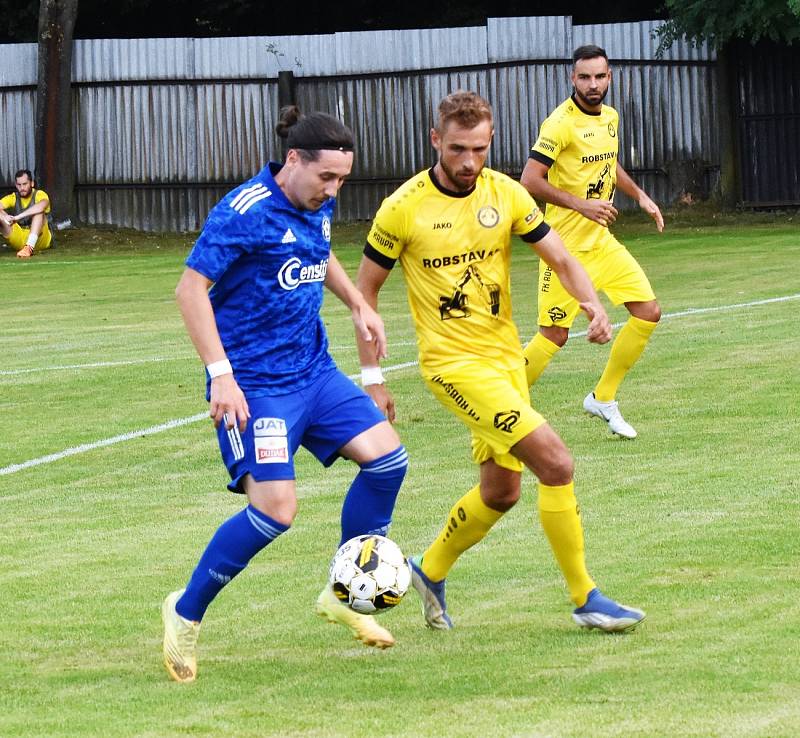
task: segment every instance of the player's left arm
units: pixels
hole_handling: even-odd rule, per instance
[[[374,347],[376,360],[387,357],[387,342],[383,322],[378,314],[365,299],[361,292],[357,289],[334,254],[331,251],[329,259],[325,282],[325,286],[351,310],[352,318],[358,335],[365,342]]]
[[[658,231],[662,232],[664,228],[664,222],[663,217],[659,208],[653,200],[639,187],[617,161],[616,172],[616,182],[619,189],[638,203],[641,209],[651,216],[655,221]]]
[[[605,310],[594,288],[590,278],[581,264],[566,248],[561,238],[551,227],[541,239],[529,243],[536,252],[554,271],[568,293],[578,300],[581,308],[586,314],[589,321],[587,332],[587,340],[596,343],[606,343],[610,340],[612,333],[611,325]]]

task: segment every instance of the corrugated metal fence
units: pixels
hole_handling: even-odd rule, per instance
[[[357,152],[353,175],[340,196],[339,219],[370,219],[383,197],[405,179],[434,161],[428,135],[437,101],[456,88],[475,89],[494,104],[497,130],[489,165],[514,175],[520,173],[541,120],[570,93],[569,60],[574,46],[595,42],[609,51],[615,78],[607,101],[621,113],[621,161],[660,202],[670,202],[680,194],[681,172],[688,164],[711,174],[710,188],[720,159],[715,116],[715,68],[710,51],[677,44],[660,60],[656,60],[652,22],[573,27],[569,17],[491,19],[482,27],[275,37],[77,41],[73,61],[74,127],[78,218],[84,223],[107,223],[149,230],[193,230],[200,227],[210,207],[230,188],[282,154],[274,129],[278,107],[278,73],[293,71],[298,104],[305,110],[321,110],[338,115],[356,132]],[[33,165],[36,45],[0,45],[0,181],[11,182],[16,168]]]
[[[742,201],[745,206],[764,207],[800,204],[800,49],[791,49],[763,40],[759,45],[739,44],[736,50],[738,98],[737,110],[739,141],[739,159],[742,171]]]

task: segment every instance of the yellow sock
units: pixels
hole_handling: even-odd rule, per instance
[[[537,333],[524,350],[526,375],[529,388],[537,381],[551,360],[560,349],[561,347],[552,342],[543,335],[537,332]]]
[[[480,488],[477,484],[457,502],[450,511],[447,522],[441,532],[423,555],[421,566],[423,572],[431,581],[440,581],[446,577],[450,569],[461,554],[484,538],[493,525],[505,514],[492,509],[485,505],[480,496]]]
[[[631,316],[626,324],[620,331],[613,343],[609,359],[602,375],[594,391],[595,398],[601,402],[608,402],[614,400],[619,386],[627,373],[640,357],[650,337],[658,324]]]
[[[584,550],[584,540],[577,502],[574,493],[574,483],[561,486],[550,486],[538,483],[538,504],[541,522],[558,564],[566,580],[572,601],[579,607],[584,605],[590,591],[596,586],[586,570]]]

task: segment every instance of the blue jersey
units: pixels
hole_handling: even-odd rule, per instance
[[[331,216],[335,201],[331,197],[318,211],[300,211],[291,204],[273,178],[282,165],[271,163],[255,177],[227,194],[211,211],[200,235],[185,264],[215,282],[209,293],[220,337],[238,383],[247,396],[287,393],[302,389],[321,372],[335,366],[328,352],[327,336],[319,313],[330,252]]]

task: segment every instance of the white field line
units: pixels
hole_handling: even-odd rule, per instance
[[[714,307],[700,308],[690,308],[686,310],[672,313],[663,313],[660,320],[707,313],[726,311],[774,303],[786,302],[791,300],[800,299],[800,293],[773,298],[768,298],[761,300]],[[570,332],[570,337],[579,337],[587,335],[587,331]],[[615,323],[611,325],[615,328],[623,326],[626,321]]]
[[[172,361],[181,361],[196,358],[196,354],[187,354],[168,357],[154,357],[126,360],[87,363],[49,366],[45,368],[37,367],[6,370],[0,370],[0,377],[37,373],[47,371],[61,371],[113,367],[128,366],[147,363],[164,363]],[[417,341],[398,341],[392,342],[392,346],[405,346],[416,345]],[[353,347],[331,345],[328,349],[335,351]]]
[[[0,468],[0,476],[11,474],[32,467],[57,461],[67,457],[141,437],[151,435],[209,418],[208,413],[202,413],[185,418],[178,419],[145,429],[135,431],[66,449],[56,453]],[[785,296],[722,306],[702,308],[693,308],[673,313],[662,314],[662,320],[706,313],[728,311],[800,299],[800,293]],[[418,365],[417,360],[384,367],[383,372],[397,371]],[[108,362],[100,365],[115,365],[141,362],[122,362],[116,363]],[[570,334],[574,336],[584,336],[586,331]],[[351,375],[350,379],[355,379],[356,375]],[[98,366],[94,364],[84,366]],[[619,323],[614,326],[624,325]]]
[[[119,443],[154,434],[200,421],[209,419],[208,411],[191,416],[171,421],[144,429],[133,431],[112,437],[66,449],[62,451],[4,467],[0,468],[0,476],[11,474],[32,467],[57,461],[67,457]],[[389,372],[403,369],[418,365],[415,361],[384,367],[383,372]],[[355,379],[357,375],[351,375],[350,379]]]
[[[155,434],[167,430],[196,422],[209,417],[208,412],[181,419],[173,420],[166,423],[148,428],[127,433],[66,449],[56,453],[0,468],[0,475],[7,475],[31,467],[53,462],[74,455],[141,437]]]
[[[146,358],[127,360],[112,361],[78,364],[49,366],[44,369],[39,367],[8,370],[0,370],[0,376],[9,376],[48,371],[59,371],[111,367],[126,366],[147,363],[161,363],[171,361],[190,359],[197,355],[186,354],[185,356],[163,357]]]

